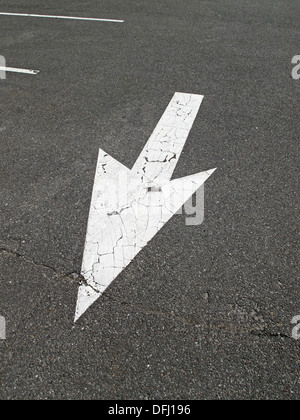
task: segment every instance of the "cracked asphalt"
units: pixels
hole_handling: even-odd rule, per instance
[[[32,0],[0,1],[0,12],[51,14],[124,19],[124,24],[8,17],[0,16],[0,54],[6,58],[7,66],[41,70],[38,76],[7,73],[7,80],[0,80],[0,286],[0,314],[7,320],[7,339],[0,341],[0,399],[14,399],[299,399],[299,342],[292,338],[292,317],[300,315],[299,294],[299,104],[300,82],[292,79],[292,58],[299,53],[299,19],[300,5],[298,0],[188,0],[127,0],[37,2]],[[205,221],[201,226],[185,226],[184,216],[175,216],[154,238],[77,323],[73,323],[88,216],[99,147],[128,167],[132,167],[175,92],[202,94],[205,98],[176,170],[175,178],[218,167],[206,184]]]

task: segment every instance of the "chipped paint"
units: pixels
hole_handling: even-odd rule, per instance
[[[170,219],[205,182],[213,174],[213,170],[170,181],[203,99],[203,96],[180,93],[176,93],[162,117],[133,168],[131,171],[100,149],[90,211],[82,268],[82,275],[86,282],[79,287],[75,318],[76,322],[83,314],[103,293],[112,282]]]

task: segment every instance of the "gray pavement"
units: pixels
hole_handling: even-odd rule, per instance
[[[299,342],[292,338],[292,317],[300,315],[299,250],[299,105],[300,81],[292,80],[292,56],[300,55],[299,0],[188,0],[108,0],[36,2],[32,0],[19,0],[13,3],[0,0],[0,12],[31,13],[125,19],[123,24],[0,16],[0,54],[6,58],[7,66],[41,70],[38,76],[7,73],[7,80],[0,80],[0,314],[7,320],[7,339],[0,341],[0,399],[299,399]],[[126,166],[132,167],[175,91],[202,94],[206,96],[175,173],[176,178],[217,167],[217,171],[206,184],[206,220],[201,226],[186,227],[184,216],[175,216],[77,323],[73,322],[90,203],[99,146]]]

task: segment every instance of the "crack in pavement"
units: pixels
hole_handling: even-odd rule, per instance
[[[216,332],[221,332],[226,334],[239,335],[239,334],[250,335],[262,338],[286,339],[291,340],[293,339],[289,336],[281,332],[273,332],[266,329],[256,329],[249,325],[244,327],[228,322],[212,322],[208,321],[198,322],[190,317],[184,317],[171,312],[165,312],[158,309],[152,309],[142,305],[126,301],[115,297],[110,294],[107,290],[105,296],[105,300],[119,305],[128,307],[149,316],[156,316],[165,319],[173,320],[181,323],[187,326],[199,329],[202,333],[209,334]],[[51,266],[43,263],[39,263],[32,260],[19,253],[4,247],[0,247],[0,252],[5,254],[22,260],[27,263],[31,264],[38,268],[50,270],[57,279],[60,278],[68,279],[76,283],[76,285],[88,285],[86,279],[79,273],[74,272],[68,273],[63,273]],[[33,312],[25,319],[30,319],[30,318],[34,312]],[[274,326],[280,328],[282,325],[276,325]]]
[[[1,246],[0,249],[0,253],[2,253],[21,259],[25,262],[33,265],[38,268],[45,269],[52,271],[55,276],[55,277],[62,278],[71,278],[75,276],[81,277],[82,276],[78,273],[74,272],[66,273],[61,272],[52,266],[46,264],[41,262],[37,262],[28,258],[24,255],[23,255],[16,251],[11,250],[5,247]]]

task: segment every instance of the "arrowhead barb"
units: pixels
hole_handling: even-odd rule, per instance
[[[76,323],[79,319],[86,311],[101,295],[101,293],[99,293],[94,290],[90,287],[86,285],[81,285],[79,288],[78,293],[77,302],[74,321]]]

